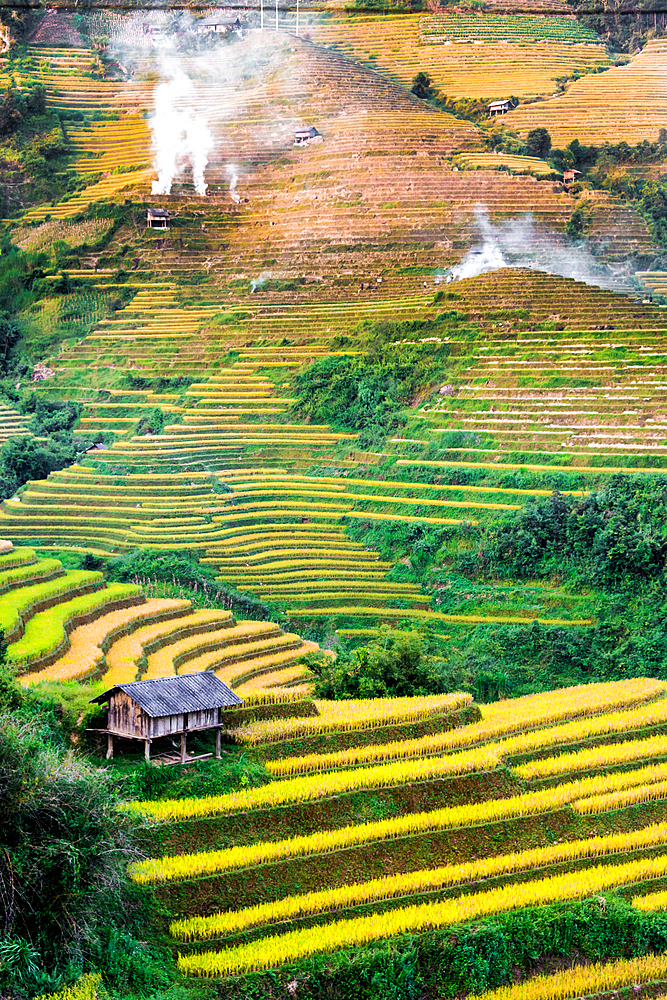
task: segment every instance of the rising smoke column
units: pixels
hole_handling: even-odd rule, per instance
[[[249,94],[262,87],[269,76],[274,89],[285,84],[292,94],[291,36],[263,36],[258,32],[240,33],[218,45],[218,38],[211,38],[212,46],[193,52],[189,32],[194,23],[189,14],[181,14],[175,35],[161,34],[151,38],[150,45],[156,52],[160,80],[154,90],[154,109],[149,121],[152,132],[154,157],[153,164],[159,179],[153,184],[153,194],[168,194],[174,181],[188,166],[192,171],[196,190],[202,196],[207,190],[204,174],[214,142],[210,129],[219,127],[226,119],[243,117]],[[226,165],[230,199],[238,204],[241,200],[236,187],[243,172],[233,161]],[[257,138],[263,143],[272,143],[281,134],[284,139],[291,133],[292,123],[284,124],[268,138],[265,128]],[[149,16],[156,26],[173,31],[173,18],[169,16],[167,25],[155,12]],[[198,97],[194,81],[216,97],[205,105]],[[138,43],[128,37],[124,43],[129,50]],[[251,91],[246,89],[246,82],[251,79],[256,83]],[[120,53],[124,45],[119,41],[115,49]]]
[[[447,280],[459,280],[508,266],[501,247],[501,234],[493,226],[490,221],[485,206],[477,205],[474,210],[476,227],[482,238],[482,243],[472,248],[460,264],[450,269]]]
[[[266,270],[260,273],[259,279],[251,279],[251,293],[255,292],[262,287],[271,276],[272,272],[270,270]]]
[[[236,191],[239,178],[238,167],[230,163],[227,167],[226,172],[230,179],[230,183],[229,192],[230,196],[235,203],[240,203],[240,197]]]
[[[450,269],[444,276],[445,281],[460,280],[505,267],[526,267],[565,277],[607,289],[616,289],[627,284],[627,268],[619,267],[613,268],[597,260],[583,244],[575,245],[554,234],[548,235],[535,229],[531,212],[493,225],[485,205],[477,205],[474,210],[476,227],[481,241],[471,248],[461,262]],[[440,274],[436,279],[437,284],[444,279]]]
[[[156,87],[154,93],[154,112],[150,120],[154,153],[153,164],[159,178],[152,183],[152,194],[169,194],[175,177],[189,163],[195,190],[200,195],[205,195],[208,188],[203,175],[208,162],[208,156],[213,144],[213,138],[204,115],[197,107],[197,98],[193,82],[178,61],[163,54],[161,61],[164,79]]]

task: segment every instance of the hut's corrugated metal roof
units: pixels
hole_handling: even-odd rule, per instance
[[[239,11],[235,9],[215,9],[206,16],[197,20],[194,24],[195,28],[205,26],[233,23],[238,19]]]
[[[115,690],[121,690],[132,698],[151,718],[160,717],[215,708],[225,708],[243,704],[242,700],[212,672],[201,672],[118,684],[91,701],[100,703],[108,700]]]

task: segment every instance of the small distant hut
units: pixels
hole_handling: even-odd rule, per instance
[[[295,136],[294,143],[296,145],[301,145],[308,144],[312,141],[323,141],[323,136],[314,125],[310,125],[295,130],[294,135]]]
[[[575,181],[576,176],[581,174],[581,172],[572,168],[570,168],[563,171],[563,182],[568,183]]]
[[[147,227],[149,228],[167,230],[169,227],[170,215],[168,209],[154,208],[149,207],[147,210]]]
[[[512,109],[511,101],[509,99],[505,100],[498,100],[488,103],[489,118],[504,114],[508,112]]]
[[[242,700],[225,684],[211,672],[199,672],[161,678],[118,684],[92,700],[92,703],[108,703],[107,728],[101,731],[107,733],[107,758],[113,757],[115,737],[143,742],[146,761],[150,761],[152,741],[165,736],[180,736],[180,761],[185,764],[187,751],[187,734],[212,730],[216,732],[216,757],[220,757],[221,731],[225,726],[224,716],[225,710],[242,705]]]
[[[241,27],[241,23],[239,18],[234,10],[216,9],[204,17],[197,20],[194,24],[194,31],[198,33],[209,33],[224,34],[231,31],[238,31]]]

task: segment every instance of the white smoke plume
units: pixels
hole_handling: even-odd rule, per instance
[[[175,13],[174,9],[107,15],[114,58],[123,65],[128,92],[139,106],[143,100],[142,82],[147,71],[157,74],[152,108],[148,121],[152,131],[154,168],[158,179],[153,183],[153,194],[169,194],[175,181],[192,178],[199,195],[228,185],[232,201],[242,201],[236,188],[248,170],[241,159],[247,147],[261,146],[277,154],[292,145],[294,127],[302,120],[276,111],[271,129],[256,121],[256,114],[246,115],[248,106],[274,102],[276,93],[293,93],[295,78],[300,81],[305,71],[296,56],[292,34],[252,31],[253,10],[245,7],[237,14],[229,7],[222,13],[240,19],[243,25],[222,35],[198,31],[199,19],[190,12]],[[270,96],[264,88],[268,80],[271,84]]]
[[[251,279],[251,293],[253,293],[263,286],[270,277],[272,272],[270,270],[266,270],[261,273],[258,279]]]
[[[157,84],[154,93],[154,112],[149,121],[152,132],[152,141],[154,152],[154,166],[159,178],[152,183],[152,194],[169,194],[176,177],[189,166],[196,193],[202,196],[206,194],[207,186],[204,175],[213,142],[213,138],[205,118],[199,109],[194,85],[177,58],[162,52],[161,57],[163,80]]]
[[[227,174],[230,178],[230,182],[229,193],[232,200],[238,204],[241,199],[236,190],[239,178],[238,169],[235,165],[229,164],[227,167]]]
[[[547,235],[535,229],[531,213],[496,224],[491,223],[485,206],[479,204],[475,209],[475,222],[481,241],[471,248],[461,262],[443,275],[436,275],[435,283],[455,281],[507,267],[530,267],[536,270],[571,278],[592,285],[609,289],[627,288],[627,270],[622,267],[612,267],[599,261],[582,245],[574,245],[555,235]]]

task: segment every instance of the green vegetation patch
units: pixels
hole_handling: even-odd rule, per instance
[[[483,14],[447,13],[422,18],[420,26],[423,40],[430,43],[446,40],[463,42],[507,40],[512,41],[535,40],[548,40],[560,42],[585,43],[602,42],[595,31],[572,18],[564,17],[546,17],[527,15],[498,15],[485,12]]]

